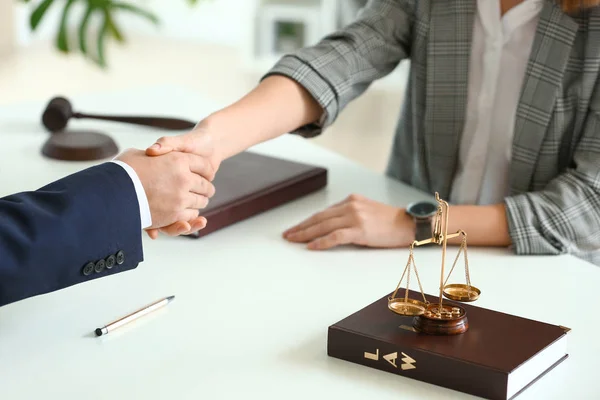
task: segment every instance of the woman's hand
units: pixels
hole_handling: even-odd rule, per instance
[[[346,244],[352,244],[371,247],[384,248],[406,247],[415,240],[415,225],[413,219],[405,213],[405,209],[394,207],[371,200],[359,195],[351,195],[345,200],[315,215],[283,233],[284,238],[291,242],[302,243],[308,243],[308,248],[314,250],[323,250]]]

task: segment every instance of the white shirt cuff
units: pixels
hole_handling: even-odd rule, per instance
[[[137,174],[134,169],[127,164],[121,161],[117,160],[110,161],[119,165],[124,168],[130,177],[134,185],[137,197],[140,210],[141,230],[145,229],[151,226],[152,224],[151,214],[148,200],[145,191],[141,182]]]

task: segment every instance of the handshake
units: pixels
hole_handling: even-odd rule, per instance
[[[161,138],[145,151],[130,149],[119,155],[115,160],[125,163],[135,171],[143,187],[149,206],[152,222],[151,226],[145,228],[151,238],[156,239],[160,232],[172,236],[191,234],[204,228],[207,223],[206,219],[200,216],[200,210],[207,206],[210,198],[216,193],[212,183],[221,161],[217,156],[213,142],[207,131],[196,130],[184,135]]]

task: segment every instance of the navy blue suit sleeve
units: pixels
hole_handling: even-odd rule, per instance
[[[36,191],[15,194],[0,199],[0,306],[30,297],[54,291],[87,281],[135,268],[143,259],[139,205],[133,183],[125,170],[115,163],[106,163],[79,172],[52,183]]]

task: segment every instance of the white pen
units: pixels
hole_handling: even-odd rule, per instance
[[[95,331],[96,336],[100,336],[105,335],[125,325],[142,317],[167,305],[174,300],[175,296],[170,296],[165,298],[148,305],[141,309],[110,323],[105,326],[101,328],[97,328]]]

